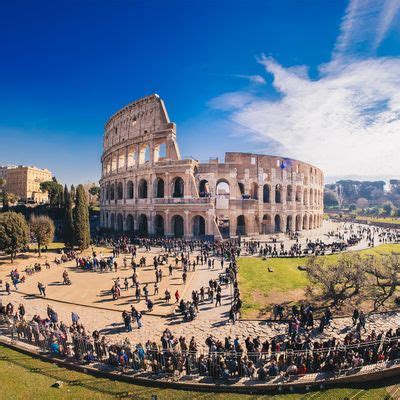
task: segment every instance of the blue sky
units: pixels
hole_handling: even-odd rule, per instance
[[[99,180],[103,125],[110,115],[130,101],[157,92],[165,101],[171,119],[177,123],[181,153],[203,160],[211,156],[223,156],[224,151],[248,151],[280,154],[299,158],[322,167],[329,176],[391,177],[392,170],[400,171],[400,163],[394,149],[399,142],[400,98],[400,61],[399,0],[316,1],[224,1],[146,1],[13,1],[2,4],[0,31],[1,54],[0,71],[0,164],[32,164],[51,169],[61,182],[74,183]]]

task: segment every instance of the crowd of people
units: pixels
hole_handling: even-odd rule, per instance
[[[90,332],[81,322],[79,317],[75,312],[71,312],[71,322],[69,326],[60,320],[57,312],[49,305],[45,318],[35,314],[31,319],[27,319],[24,305],[20,304],[16,308],[11,302],[0,306],[0,314],[3,332],[21,340],[34,344],[48,351],[54,356],[62,357],[82,363],[104,362],[124,370],[129,369],[139,372],[164,373],[192,375],[217,379],[242,378],[257,378],[261,380],[276,378],[300,377],[304,375],[323,372],[332,374],[350,370],[356,371],[363,366],[400,360],[400,349],[398,341],[400,334],[400,327],[395,330],[362,332],[357,329],[351,329],[343,338],[333,337],[323,339],[313,338],[310,331],[306,329],[291,329],[289,320],[287,333],[272,337],[248,336],[244,341],[237,336],[233,338],[229,336],[221,340],[210,334],[206,339],[204,344],[198,344],[194,336],[188,340],[182,336],[177,337],[167,328],[158,341],[149,340],[145,343],[133,343],[127,338],[117,343],[110,342],[108,338],[97,330]],[[360,314],[356,309],[353,318],[354,325],[360,318]],[[135,311],[140,325],[140,314],[133,307],[132,316]]]

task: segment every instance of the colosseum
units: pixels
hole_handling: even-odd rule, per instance
[[[105,125],[102,162],[100,226],[104,228],[143,236],[154,235],[191,238],[196,237],[219,239],[246,235],[251,236],[281,232],[315,229],[321,226],[323,218],[323,174],[321,170],[307,163],[282,157],[238,152],[226,152],[224,162],[219,162],[218,158],[210,158],[208,162],[200,162],[194,158],[181,157],[176,137],[176,125],[170,121],[165,105],[158,95],[154,94],[131,103],[114,114]]]

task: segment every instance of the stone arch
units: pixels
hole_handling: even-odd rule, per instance
[[[216,184],[216,194],[219,195],[229,195],[230,193],[230,186],[228,181],[224,179],[219,179]]]
[[[297,214],[299,215],[296,215],[296,223],[295,230],[297,231],[301,231],[302,227],[301,215]]]
[[[175,177],[172,182],[172,197],[177,198],[183,198],[184,196],[184,180],[180,177]]]
[[[278,233],[281,232],[282,228],[282,222],[281,218],[279,214],[276,214],[274,218],[274,232]]]
[[[115,187],[113,182],[110,186],[110,199],[111,201],[115,200]]]
[[[104,227],[108,228],[109,226],[109,217],[108,212],[105,212],[104,214],[103,225]]]
[[[206,226],[204,217],[200,215],[197,215],[193,217],[192,222],[192,232],[194,237],[197,237],[204,236],[206,232]]]
[[[308,205],[308,191],[305,187],[303,194],[303,205]]]
[[[150,149],[148,144],[144,144],[140,146],[139,153],[139,164],[143,164],[150,161]]]
[[[148,236],[148,220],[146,215],[144,214],[140,214],[138,220],[138,232],[139,236]]]
[[[287,188],[286,197],[286,201],[289,202],[293,201],[293,189],[292,185],[288,185]]]
[[[114,213],[111,213],[110,216],[110,228],[111,230],[115,230],[115,217]]]
[[[154,162],[157,162],[162,160],[166,158],[166,143],[160,143],[156,145],[154,149],[154,157],[153,155]]]
[[[141,179],[139,182],[138,187],[138,198],[140,199],[144,199],[148,197],[148,187],[147,182],[145,179]]]
[[[296,187],[295,201],[299,203],[301,202],[301,187],[299,186]]]
[[[207,197],[209,194],[210,193],[209,184],[207,180],[204,179],[200,181],[199,186],[199,196],[202,197]]]
[[[272,229],[271,228],[272,222],[271,215],[267,214],[266,213],[263,217],[261,224],[261,232],[262,234],[266,234],[271,233]]]
[[[126,218],[126,231],[130,233],[134,233],[135,228],[134,223],[134,219],[132,215],[130,214],[128,214]]]
[[[122,182],[118,182],[117,187],[117,200],[122,200],[123,198],[123,186]]]
[[[293,219],[292,215],[287,215],[286,220],[286,231],[294,231],[293,224]]]
[[[171,220],[171,224],[174,237],[175,237],[179,238],[184,236],[184,219],[181,215],[177,214],[178,215],[174,215]]]
[[[134,188],[133,183],[130,179],[127,183],[126,188],[126,195],[127,199],[133,199],[134,197]]]
[[[158,214],[154,216],[154,223],[155,235],[158,236],[164,236],[164,229],[165,231],[164,222],[164,218],[162,215]]]
[[[117,216],[117,231],[119,232],[123,232],[123,218],[122,214],[118,213]]]
[[[303,219],[303,224],[302,229],[305,230],[309,229],[308,226],[309,228],[308,222],[308,218],[307,214],[304,214]]]
[[[264,184],[263,187],[263,203],[270,203],[270,186],[268,184]]]
[[[239,189],[242,196],[246,195],[245,194],[245,188],[243,183],[242,182],[238,182]]]
[[[255,182],[254,181],[251,185],[250,190],[250,197],[253,199],[258,200],[258,187],[259,187],[257,183]]]
[[[314,193],[312,188],[310,188],[309,195],[309,204],[312,206],[314,203]]]
[[[275,188],[275,203],[280,204],[278,203],[282,203],[282,186],[281,184],[277,184]]]
[[[164,198],[165,194],[165,186],[163,178],[157,177],[154,182],[154,197],[157,198]]]
[[[237,218],[237,235],[246,235],[246,224],[244,215],[239,215]]]

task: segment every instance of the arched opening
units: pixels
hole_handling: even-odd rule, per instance
[[[237,235],[246,235],[246,228],[245,219],[244,215],[239,215],[237,218]]]
[[[314,194],[313,189],[310,189],[309,200],[309,204],[311,205],[315,204],[313,203],[314,201]]]
[[[307,189],[304,189],[303,198],[303,204],[306,205],[308,204],[308,193]]]
[[[139,152],[139,164],[143,164],[150,161],[150,150],[148,145],[142,145]]]
[[[238,183],[239,189],[242,196],[242,197],[245,196],[245,188],[243,183],[239,182]]]
[[[154,183],[154,197],[157,198],[164,198],[164,180],[160,178],[157,178]]]
[[[110,217],[110,229],[113,230],[115,229],[115,218],[114,214],[111,214]]]
[[[148,234],[148,222],[147,217],[145,214],[141,214],[138,219],[138,232],[139,236],[147,236]]]
[[[278,184],[277,184],[275,188],[275,203],[277,203],[277,204],[282,202],[282,185]]]
[[[208,197],[210,194],[209,184],[207,180],[201,180],[199,184],[199,196],[202,197]]]
[[[158,236],[164,236],[164,219],[161,215],[157,214],[155,217],[154,223],[155,229],[155,235]]]
[[[115,191],[114,184],[111,184],[110,189],[110,200],[114,200],[115,198]]]
[[[147,191],[148,193],[147,186],[147,182],[145,179],[141,179],[139,182],[138,189],[138,196],[140,199],[144,199],[147,198]]]
[[[224,239],[230,237],[230,222],[229,218],[228,218],[221,216],[217,218],[217,224],[221,235]]]
[[[293,189],[291,185],[288,185],[287,188],[286,199],[289,203],[290,202],[293,200]]]
[[[193,236],[197,237],[206,235],[205,234],[205,220],[202,216],[196,215],[193,219],[193,226],[192,228]]]
[[[161,161],[161,160],[166,158],[166,145],[165,143],[161,143],[156,146],[154,150],[154,161],[156,162]]]
[[[274,219],[274,230],[276,233],[281,232],[281,217],[278,215],[276,215]]]
[[[308,228],[308,217],[309,216],[305,215],[303,217],[303,228],[302,226],[303,230],[309,229]]]
[[[271,217],[269,214],[265,214],[263,217],[261,224],[261,232],[262,234],[266,234],[271,233]]]
[[[296,225],[295,227],[296,231],[300,231],[302,226],[301,226],[302,224],[301,217],[302,216],[298,215],[296,217]]]
[[[122,200],[123,198],[123,187],[122,182],[119,182],[117,185],[117,198],[118,200]]]
[[[122,214],[118,214],[117,217],[117,230],[118,232],[122,232],[123,230],[123,218]]]
[[[134,219],[132,215],[130,214],[128,214],[126,218],[126,231],[133,234],[134,232]]]
[[[107,201],[111,200],[110,199],[110,187],[111,186],[107,185],[105,191],[106,202]]]
[[[181,238],[179,237],[183,237],[184,233],[184,221],[183,217],[179,215],[176,215],[172,217],[172,225],[174,237]]]
[[[291,215],[289,215],[287,216],[286,225],[286,231],[288,232],[293,231],[293,219]]]
[[[296,189],[296,192],[295,201],[300,203],[301,201],[301,187],[298,186]]]
[[[126,192],[127,194],[127,199],[133,199],[134,197],[134,190],[133,183],[132,181],[128,181],[127,184]]]
[[[220,180],[217,182],[216,189],[216,194],[220,196],[229,196],[230,192],[230,188],[229,183],[225,180]]]
[[[263,203],[270,203],[270,186],[266,184],[263,187]]]
[[[172,185],[173,189],[173,192],[172,197],[176,198],[180,198],[184,197],[184,182],[182,178],[180,177],[176,177],[173,181]]]
[[[259,187],[257,183],[253,182],[251,185],[251,191],[250,195],[252,199],[258,200],[258,187]]]

